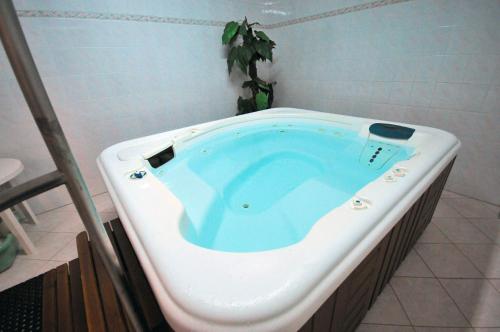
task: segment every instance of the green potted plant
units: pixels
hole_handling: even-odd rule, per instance
[[[241,87],[250,89],[252,97],[248,98],[239,97],[237,102],[238,110],[238,115],[270,108],[273,102],[273,85],[277,82],[267,82],[258,77],[257,70],[257,61],[272,61],[273,53],[273,49],[276,44],[262,31],[257,31],[252,28],[259,23],[248,23],[246,16],[241,23],[233,21],[227,23],[222,36],[222,43],[229,46],[229,50],[227,58],[227,62],[229,75],[235,63],[244,74],[249,76],[250,80],[245,81]]]

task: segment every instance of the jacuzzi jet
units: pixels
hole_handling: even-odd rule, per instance
[[[246,209],[249,208],[249,204],[245,203],[241,206]]]
[[[278,132],[283,133],[285,132],[285,130],[281,130]]]

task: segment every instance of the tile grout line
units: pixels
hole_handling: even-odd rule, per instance
[[[489,239],[494,243],[496,243],[478,227],[473,223],[468,220],[470,219],[484,219],[482,218],[469,218],[465,216],[457,209],[452,205],[445,202],[447,201],[445,200],[452,199],[461,199],[459,198],[444,198],[440,197],[440,200],[443,199],[443,201],[453,210],[470,224],[474,228]],[[451,241],[451,243],[455,244],[455,242],[450,239],[446,236],[441,228],[436,224],[434,224],[443,234],[447,238]],[[467,199],[471,199],[476,200],[476,199],[465,197]],[[489,204],[489,203],[482,201],[481,202]],[[486,219],[490,219],[488,218],[483,218]],[[446,218],[441,218],[444,219]],[[463,243],[458,243],[461,244]],[[480,244],[482,243],[477,243]]]
[[[457,243],[448,238],[446,235],[436,223],[435,225],[443,234],[458,251],[472,264],[472,266],[484,277],[480,279],[488,279],[486,275],[481,271],[471,258],[467,255],[465,253],[457,244],[470,245],[488,245],[499,246],[493,240],[492,243]],[[490,240],[492,240],[488,236],[481,231],[478,227],[469,221],[467,217],[466,217],[457,209],[452,205],[447,204],[464,219],[474,228],[484,235]],[[470,278],[464,278],[467,279],[472,279]],[[430,271],[434,274],[432,270]]]
[[[472,218],[463,218],[470,224],[478,231],[491,241],[490,243],[469,243],[472,244],[497,244],[496,241],[496,240],[491,239],[489,235],[484,232],[477,226],[468,219],[470,219]],[[457,243],[460,244],[468,244],[466,243]],[[483,219],[483,218],[474,218],[477,219]],[[484,219],[488,219],[489,218],[485,218]],[[474,219],[473,217],[472,219]]]
[[[46,210],[40,213],[36,214],[36,216],[39,216],[49,212],[51,212],[58,209],[66,207],[70,205],[74,205],[74,203],[71,199],[71,202],[68,203],[63,205]],[[91,195],[92,200],[93,199],[98,196],[109,193],[108,192],[107,190],[93,195]]]
[[[459,198],[444,198],[447,199],[458,199],[465,198],[474,200],[488,204],[498,207],[500,207],[500,205],[490,202],[469,196],[461,193],[457,193],[457,192],[450,190],[446,190],[448,191],[461,196],[463,197]],[[478,112],[472,112],[475,113],[480,113]],[[485,113],[488,114],[490,113]]]
[[[468,326],[473,328],[472,324],[466,316],[462,311],[458,305],[455,300],[448,291],[441,281],[435,274],[434,272],[423,258],[418,252],[419,251],[415,250],[417,254],[418,255],[429,270],[432,273],[439,284],[448,296],[452,301],[458,310],[465,320],[465,321],[470,325]],[[481,275],[483,274],[479,271]],[[443,234],[443,235],[447,236],[444,234]],[[466,279],[468,278],[463,278]]]
[[[461,214],[461,219],[465,220],[468,224],[469,224],[477,231],[481,234],[485,236],[490,242],[487,243],[483,242],[457,242],[453,241],[446,236],[445,232],[441,229],[437,223],[434,223],[435,227],[437,227],[440,232],[451,242],[449,243],[467,245],[469,244],[474,245],[478,245],[495,244],[495,243],[491,238],[475,225],[469,221],[469,218],[463,217]],[[449,218],[436,218],[439,219],[451,219],[455,220],[456,218],[451,217]]]
[[[392,286],[389,279],[389,281],[387,285],[386,286],[386,287],[389,286],[392,291],[394,294],[405,315],[405,316],[410,324],[411,327],[415,330],[413,327],[413,324],[410,318],[408,313],[407,312],[400,299],[396,292]],[[392,281],[392,278],[395,276],[392,276],[391,279]]]
[[[500,280],[499,278],[486,278],[486,280],[491,286],[498,294],[499,298],[500,296],[500,290],[496,288],[494,284],[490,281],[493,280]]]
[[[442,278],[445,279],[486,279],[486,276],[477,267],[467,255],[459,248],[455,242],[451,240],[441,228],[436,224],[434,224],[442,234],[442,235],[451,242],[447,243],[434,243],[437,244],[450,244],[462,254],[472,265],[479,273],[482,277],[470,278],[459,277],[457,278]],[[415,251],[420,258],[430,271],[435,277],[435,278],[440,279],[436,276],[435,276],[434,272],[428,265],[424,259],[416,249],[415,250]],[[478,243],[471,243],[475,245],[480,244]],[[466,243],[457,243],[460,244],[468,244]]]
[[[488,277],[480,270],[479,269],[472,259],[469,258],[460,247],[453,243],[453,244],[456,248],[474,267],[483,277],[484,278],[477,278],[480,279],[488,279]],[[491,245],[497,247],[499,246],[495,244],[471,244],[474,245]],[[468,279],[470,278],[465,278]]]
[[[486,204],[491,205],[495,207],[500,208],[500,206],[498,206],[495,204],[488,202],[465,196],[462,198],[444,198],[440,197],[440,201],[441,199],[445,201],[450,200],[465,199],[478,201]],[[452,205],[448,203],[446,204],[450,206],[450,207],[462,217],[466,219],[470,219],[466,216],[462,213],[456,208]],[[478,219],[483,218],[485,217],[470,217],[470,218],[474,219]]]
[[[360,325],[358,327],[362,325],[376,326],[385,327],[383,326],[398,327],[408,327],[412,328],[413,331],[415,331],[414,326],[410,325],[402,325],[394,324],[376,323],[360,323]]]

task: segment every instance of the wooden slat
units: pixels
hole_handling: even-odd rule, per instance
[[[111,222],[115,239],[121,253],[125,265],[128,272],[128,277],[135,293],[137,302],[142,310],[147,326],[152,330],[165,325],[165,320],[160,310],[156,300],[133,249],[123,228],[120,222],[116,219]]]
[[[336,292],[336,299],[331,326],[331,331],[343,331],[343,326],[345,322],[345,318],[347,317],[349,311],[348,304],[350,298],[350,294],[351,278],[348,277],[339,287]]]
[[[103,224],[105,225],[104,226],[108,236],[109,237],[112,244],[113,248],[118,255],[120,262],[124,269],[126,269],[127,268],[123,260],[122,253],[121,255],[120,249],[117,243],[111,227],[111,222],[107,222]]]
[[[414,223],[412,228],[410,231],[405,243],[404,254],[399,263],[401,263],[412,248],[414,244],[415,237],[418,230],[423,228],[425,224],[425,217],[424,213],[425,211],[425,207],[431,204],[430,197],[430,191],[429,189],[422,195],[421,199],[421,203],[418,208],[418,212],[414,219]]]
[[[399,234],[401,230],[401,221],[392,229],[391,233],[388,247],[385,254],[381,269],[379,273],[375,292],[376,296],[373,298],[372,303],[379,294],[380,294],[390,278],[389,273],[390,265]]]
[[[332,321],[336,298],[336,291],[323,304],[316,312],[313,317],[313,331],[315,332],[330,331]]]
[[[72,315],[74,331],[77,332],[83,332],[88,330],[86,320],[85,309],[83,299],[83,293],[81,279],[80,266],[79,259],[75,259],[71,261],[70,260],[69,264],[71,295]]]
[[[93,261],[86,233],[82,232],[77,237],[77,248],[79,257],[84,305],[88,330],[91,332],[96,331],[105,331],[106,326],[105,322],[94,268]]]
[[[378,252],[379,252],[377,256],[374,264],[373,277],[370,293],[369,295],[370,297],[368,304],[369,309],[372,305],[374,300],[378,295],[376,287],[377,287],[378,280],[380,277],[380,272],[382,268],[389,244],[391,235],[390,231],[384,238],[378,247]]]
[[[413,205],[410,211],[405,214],[403,218],[400,222],[401,223],[401,227],[397,241],[392,255],[391,260],[389,267],[389,270],[387,282],[389,282],[398,266],[404,240],[405,236],[406,236],[412,219],[411,218],[414,214],[416,210],[415,205]]]
[[[405,251],[407,242],[408,242],[413,226],[419,222],[418,218],[419,216],[420,208],[424,201],[422,197],[416,201],[412,207],[410,216],[405,221],[407,226],[401,236],[399,246],[397,249],[393,267],[392,265],[392,273],[393,275],[406,255]]]
[[[58,331],[62,332],[71,331],[73,330],[71,307],[70,292],[69,283],[68,268],[67,264],[63,264],[56,268],[57,278],[57,309]]]
[[[117,245],[115,237],[110,222],[106,222],[104,225],[106,231],[114,249],[118,256],[121,265],[124,270],[125,270],[127,282],[128,280],[128,272],[118,245]],[[133,331],[133,328],[129,319],[127,315],[122,311],[127,326],[129,331]]]
[[[42,319],[42,331],[49,332],[57,331],[57,311],[56,288],[56,279],[57,274],[55,269],[49,271],[44,275],[43,280]]]
[[[93,245],[91,244],[92,253],[100,291],[103,309],[104,311],[106,324],[109,331],[128,331],[114,287],[107,271],[106,271],[101,259],[98,254]]]

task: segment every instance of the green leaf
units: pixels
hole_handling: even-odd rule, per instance
[[[254,53],[254,49],[253,48],[249,46],[244,45],[242,46],[241,47],[239,53],[240,58],[242,58],[247,65],[250,61]]]
[[[258,37],[262,40],[269,42],[270,40],[268,36],[262,31],[255,31],[255,35]]]
[[[260,40],[255,43],[255,48],[258,53],[263,57],[268,60],[272,61],[272,48],[271,44],[265,41],[261,40]]]
[[[226,24],[222,37],[222,42],[224,45],[229,43],[233,38],[236,34],[238,32],[239,26],[238,22],[232,21]]]
[[[250,48],[246,46],[239,46],[237,49],[237,60],[240,68],[246,75],[247,71],[247,67],[251,58],[252,58],[253,54],[253,50]]]
[[[255,99],[257,110],[262,110],[268,108],[268,96],[267,94],[263,92],[260,92],[256,94]]]
[[[245,18],[242,23],[239,27],[238,33],[243,36],[247,36],[247,31],[248,27],[247,26],[248,23],[246,18]]]
[[[227,60],[228,69],[229,75],[231,72],[231,70],[235,60],[236,60],[238,53],[237,47],[233,47],[229,52]]]
[[[239,28],[238,33],[243,36],[247,36],[247,30],[246,26],[242,24]]]

